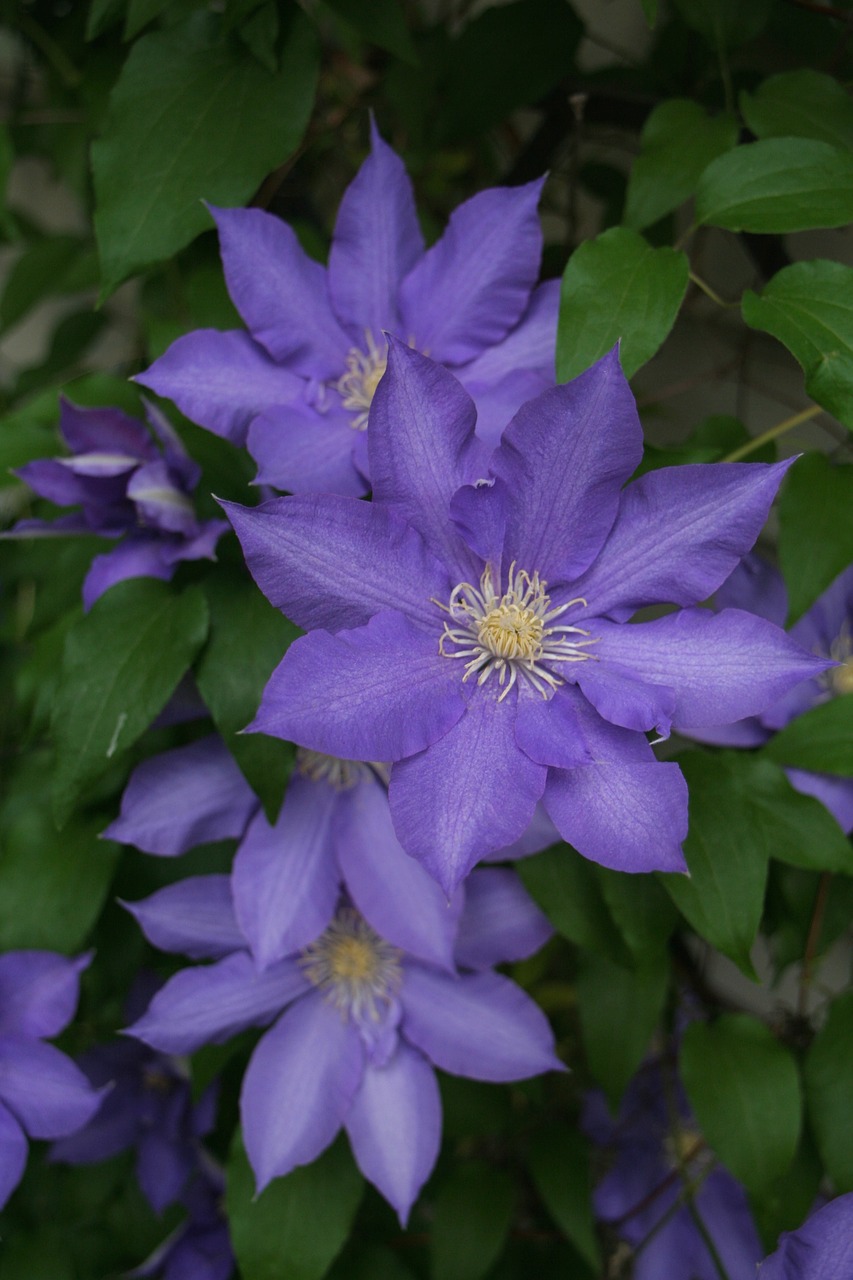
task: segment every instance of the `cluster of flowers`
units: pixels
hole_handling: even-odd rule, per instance
[[[511,1081],[562,1068],[545,1016],[495,965],[531,955],[551,931],[509,867],[476,864],[512,861],[563,838],[585,857],[622,872],[683,871],[688,792],[677,764],[657,760],[648,736],[678,730],[711,740],[758,741],[813,698],[844,690],[838,634],[787,636],[779,609],[755,603],[738,566],[752,548],[788,464],[710,464],[662,469],[628,483],[642,457],[642,428],[615,350],[567,386],[552,385],[558,283],[537,284],[541,244],[536,208],[541,184],[484,192],[459,207],[440,241],[425,251],[404,166],[373,130],[371,153],[343,199],[327,270],[304,254],[289,226],[259,210],[215,210],[228,288],[249,332],[196,332],[180,339],[139,380],[207,428],[250,450],[261,482],[290,492],[256,507],[225,504],[252,575],[269,600],[304,630],[270,679],[251,730],[287,739],[300,748],[280,816],[271,824],[219,738],[202,738],[139,766],[108,835],[162,857],[223,837],[240,841],[231,874],[191,877],[129,907],[153,945],[199,962],[172,977],[128,1030],[147,1045],[132,1070],[165,1075],[191,1138],[172,1141],[170,1196],[196,1194],[183,1244],[220,1229],[198,1145],[206,1121],[190,1111],[168,1059],[262,1026],[240,1095],[244,1141],[259,1188],[323,1151],[343,1126],[360,1168],[405,1221],[440,1149],[441,1111],[433,1067],[479,1080]],[[197,523],[188,496],[198,476],[159,414],[149,413],[165,452],[161,459],[143,427],[115,411],[63,408],[63,431],[74,458],[33,464],[22,474],[41,494],[84,509],[62,525],[126,538],[87,578],[87,603],[122,576],[170,576],[178,559],[212,554],[222,522]],[[99,1115],[111,1138],[80,1137],[65,1158],[132,1141],[134,1103],[117,1119]],[[224,1278],[232,1268],[226,1240],[217,1237]],[[651,621],[632,621],[647,606],[667,608]],[[175,1134],[172,1110],[157,1129]],[[718,591],[718,610],[697,607]]]

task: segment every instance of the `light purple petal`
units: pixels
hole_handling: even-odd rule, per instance
[[[678,765],[670,762],[621,764],[595,764],[569,770],[550,770],[545,795],[545,807],[563,837],[585,857],[613,869],[630,872],[665,871],[682,871],[686,869],[681,847],[687,832],[687,787]]]
[[[461,364],[478,356],[483,349],[500,341],[525,311],[538,276],[542,239],[537,209],[543,179],[517,188],[496,188],[479,193],[456,208],[441,239],[418,261],[401,285],[400,302],[403,335],[413,337],[416,347],[444,364]]]
[[[128,475],[141,465],[138,458],[115,452],[76,455],[72,457],[62,457],[55,460],[58,465],[75,476],[82,477],[95,481],[115,480]]]
[[[11,1033],[34,1038],[52,1037],[59,1034],[73,1018],[79,996],[79,975],[90,963],[91,953],[73,959],[53,952],[40,950],[14,950],[0,956],[0,1034]]]
[[[853,832],[853,779],[836,777],[824,774],[808,772],[789,768],[786,773],[793,787],[801,793],[815,797],[828,809],[846,834]]]
[[[465,904],[460,923],[456,954],[458,964],[464,968],[483,969],[502,963],[524,959],[538,950],[554,934],[550,922],[529,896],[515,872],[507,868],[478,868],[468,878],[465,885]]]
[[[689,738],[703,743],[727,747],[748,748],[763,745],[770,736],[769,731],[764,728],[760,720],[754,717],[748,717],[724,726],[699,727],[694,725],[689,731]]]
[[[157,455],[153,440],[142,422],[128,415],[116,407],[97,407],[79,406],[61,395],[60,400],[60,432],[71,451],[75,453],[124,453],[138,460],[153,460]]]
[[[776,1251],[765,1260],[758,1270],[758,1280],[847,1280],[853,1272],[853,1192],[838,1197],[812,1215],[795,1232],[783,1232],[779,1239]]]
[[[533,290],[528,307],[517,323],[502,341],[489,345],[476,357],[458,370],[458,376],[466,387],[494,385],[516,371],[535,371],[546,376],[552,386],[555,380],[555,349],[561,286],[559,278],[542,282]],[[477,393],[472,390],[471,394],[477,399]]]
[[[34,1138],[58,1138],[73,1132],[84,1125],[99,1108],[103,1091],[94,1089],[84,1074],[67,1056],[51,1045],[22,1036],[3,1034],[0,1038],[0,1098],[15,1116],[29,1135]]]
[[[21,1180],[27,1162],[28,1146],[25,1135],[17,1121],[7,1108],[0,1103],[0,1210],[4,1207],[10,1196]]]
[[[614,349],[572,382],[553,388],[523,406],[509,425],[491,463],[493,472],[504,481],[512,498],[504,556],[529,573],[537,572],[551,585],[576,579],[598,554],[617,515],[621,488],[641,460],[643,435],[634,400]]]
[[[421,751],[446,734],[461,717],[465,707],[458,668],[438,654],[436,635],[423,632],[399,613],[384,612],[375,615],[366,626],[332,635],[320,630],[295,640],[267,684],[258,714],[250,729],[271,734],[324,753],[351,760],[397,760]]]
[[[364,1051],[356,1028],[316,992],[294,1005],[262,1038],[254,1052],[245,1075],[241,1097],[241,1116],[246,1149],[259,1192],[275,1177],[284,1175],[295,1167],[313,1161],[331,1142],[340,1128],[364,1074]]]
[[[407,953],[439,967],[453,969],[453,947],[462,904],[462,894],[457,892],[450,902],[431,876],[403,850],[393,830],[387,792],[379,783],[366,781],[340,796],[335,825],[335,839],[339,863],[352,901],[378,934]]]
[[[231,893],[230,878],[222,873],[192,877],[164,887],[142,901],[122,903],[136,920],[149,942],[160,950],[184,954],[193,959],[218,959],[244,947],[246,941],[237,923]]]
[[[264,1024],[276,1016],[284,1006],[307,990],[311,985],[295,961],[284,961],[262,972],[258,971],[248,952],[238,952],[212,965],[185,969],[172,977],[155,996],[145,1014],[130,1027],[127,1033],[164,1052],[178,1054],[191,1053],[208,1043],[220,1043],[251,1026]]]
[[[481,479],[474,484],[463,486],[456,491],[450,503],[450,516],[457,530],[467,544],[484,561],[488,561],[497,570],[501,565],[507,522],[512,506],[512,500],[505,483],[490,476]]]
[[[488,862],[511,861],[526,857],[545,849],[560,841],[560,836],[540,801],[537,805],[531,822],[520,838],[501,850],[497,850],[483,860]]]
[[[466,974],[456,979],[415,964],[407,966],[400,997],[404,1008],[403,1035],[439,1068],[454,1074],[486,1081],[503,1082],[526,1078],[550,1070],[564,1070],[555,1053],[553,1033],[542,1010],[513,982],[495,973]]]
[[[388,506],[421,534],[429,550],[463,579],[480,570],[448,517],[451,498],[457,489],[486,474],[488,452],[474,434],[475,409],[471,398],[449,371],[392,338],[389,342],[387,371],[380,382],[371,407],[368,446],[374,500]]]
[[[296,400],[304,393],[305,382],[301,377],[276,363],[263,348],[244,332],[201,329],[178,338],[160,358],[134,380],[173,401],[186,417],[237,445],[245,444],[247,430],[253,417],[267,409]]]
[[[230,295],[256,341],[262,344],[275,360],[287,363],[294,372],[320,380],[339,377],[343,373],[349,341],[334,316],[327,297],[325,269],[304,253],[293,230],[277,217],[259,209],[211,209],[219,234],[224,271]]]
[[[192,501],[183,490],[176,485],[165,460],[159,459],[136,469],[130,478],[127,489],[128,498],[134,502],[141,524],[163,533],[174,533],[190,539],[196,533],[198,526]]]
[[[118,582],[137,577],[151,577],[168,581],[173,576],[175,565],[167,561],[164,545],[154,537],[127,538],[109,552],[95,557],[85,578],[82,592],[84,607],[87,611],[103,593]]]
[[[784,626],[788,610],[787,593],[784,581],[778,570],[755,552],[750,552],[715,593],[714,602],[716,608],[739,608],[756,614],[780,626]]]
[[[180,855],[197,845],[240,836],[259,803],[221,738],[212,734],[186,746],[175,748],[148,759],[135,769],[122,797],[120,816],[102,834],[107,838],[133,845],[148,853],[171,857]]]
[[[327,494],[274,499],[257,508],[221,503],[239,536],[251,573],[268,599],[304,629],[323,628],[333,631],[362,625],[381,609],[396,609],[417,620],[434,634],[439,630],[439,612],[430,597],[445,601],[453,585],[444,569],[426,549],[420,537],[399,518],[379,505]]]
[[[597,646],[592,661],[579,664],[575,674],[576,681],[584,695],[604,719],[615,725],[631,730],[645,731],[654,729],[665,738],[669,734],[676,708],[676,695],[673,689],[663,684],[649,684],[635,677],[630,665],[612,661],[606,654],[600,662]]]
[[[757,538],[779,485],[792,459],[777,464],[717,463],[666,467],[645,474],[624,491],[616,521],[598,558],[585,575],[572,585],[572,593],[588,600],[590,615],[606,615],[616,611],[623,616],[640,607],[661,602],[692,606],[706,599],[722,584]]]
[[[520,697],[515,730],[516,740],[523,751],[540,764],[566,769],[591,763],[635,761],[641,763],[654,759],[643,733],[629,731],[607,722],[574,685],[563,685],[546,701],[536,694],[526,692]]]
[[[236,916],[261,969],[301,949],[318,937],[330,922],[339,895],[340,877],[330,833],[337,798],[331,787],[297,776],[291,779],[279,817],[273,827],[259,811],[242,842],[234,862],[232,878]]]
[[[352,428],[352,415],[343,409],[332,408],[323,414],[305,403],[272,407],[255,418],[250,427],[247,440],[249,452],[258,464],[257,484],[267,484],[292,493],[310,493],[325,492],[354,497],[362,496],[369,487],[354,462],[354,452],[360,433]]]
[[[398,329],[397,293],[401,282],[423,252],[423,240],[418,221],[411,182],[401,160],[379,135],[375,123],[371,120],[371,151],[345,193],[338,212],[328,266],[328,288],[333,306],[342,324],[360,343],[366,329],[377,339],[384,329]]]
[[[545,786],[546,770],[521,751],[514,739],[515,708],[513,695],[498,704],[499,688],[494,679],[475,691],[460,722],[427,750],[394,766],[391,779],[390,796],[392,819],[402,846],[438,881],[448,896],[478,860],[523,835]]]
[[[441,1101],[434,1072],[421,1054],[400,1041],[391,1060],[383,1067],[368,1065],[361,1085],[345,1118],[345,1125],[357,1164],[364,1175],[394,1207],[404,1229],[412,1206],[434,1166],[439,1153],[441,1136]]]
[[[503,432],[525,402],[532,400],[554,386],[555,382],[553,371],[520,368],[508,373],[498,381],[486,385],[482,383],[470,383],[463,375],[464,369],[459,371],[461,382],[474,401],[477,415],[476,435],[490,451],[499,446]]]

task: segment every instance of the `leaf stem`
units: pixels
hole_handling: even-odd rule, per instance
[[[784,434],[802,423],[814,418],[823,411],[820,405],[811,405],[810,407],[790,417],[775,425],[724,457],[722,461],[729,462],[738,461],[754,452],[765,444]]]
[[[692,270],[689,270],[688,274],[690,281],[713,301],[722,307],[727,308],[739,307],[740,301],[728,302],[724,299],[705,281]]]
[[[813,978],[814,964],[824,920],[829,890],[833,877],[832,872],[824,871],[821,875],[817,890],[802,963],[798,994],[798,1014],[804,1019],[807,1015],[808,994]]]
[[[66,87],[73,89],[79,86],[83,78],[82,74],[59,45],[31,15],[19,11],[17,18],[19,27],[23,33],[40,51],[51,65]]]

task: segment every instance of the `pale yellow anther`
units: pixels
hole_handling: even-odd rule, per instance
[[[324,933],[301,954],[300,961],[306,975],[345,1016],[366,1017],[377,1021],[398,988],[402,977],[401,952],[378,935],[355,909],[346,907],[341,909]]]
[[[384,343],[380,349],[369,329],[365,334],[366,350],[354,347],[348,352],[345,371],[335,385],[342,399],[343,407],[354,414],[351,424],[354,429],[366,430],[370,408],[377,387],[387,368],[387,349]]]

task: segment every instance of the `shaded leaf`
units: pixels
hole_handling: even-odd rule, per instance
[[[777,763],[801,769],[847,777],[853,776],[853,697],[840,696],[813,707],[796,718],[771,739],[764,749],[764,755]],[[853,849],[845,867],[839,868],[853,875]]]
[[[627,875],[596,865],[595,871],[607,906],[632,954],[634,962],[640,962],[665,948],[676,922],[677,914],[672,902],[653,874],[635,874]]]
[[[758,138],[783,137],[801,137],[817,139],[838,147],[853,148],[853,102],[842,86],[830,76],[805,67],[770,77],[762,82],[753,94],[742,92],[739,101],[740,109],[749,128]]]
[[[546,914],[559,933],[580,946],[602,952],[618,962],[630,962],[630,954],[611,918],[593,866],[567,845],[559,844],[534,856],[523,859],[516,864],[516,869],[528,891]]]
[[[812,452],[800,457],[786,477],[779,508],[779,559],[788,594],[789,606],[788,623],[794,623],[853,560],[853,524],[849,518],[853,506],[853,465],[833,465],[822,453]]]
[[[582,956],[577,981],[577,993],[583,1045],[591,1073],[604,1090],[613,1109],[617,1108],[627,1085],[646,1055],[653,1035],[662,1014],[669,983],[669,964],[666,954],[661,952],[633,970],[626,969],[603,956],[586,953]]]
[[[419,60],[417,51],[408,28],[403,7],[398,0],[327,0],[328,7],[347,22],[364,40],[388,51],[407,63],[417,64]]]
[[[499,1255],[509,1229],[514,1201],[513,1182],[505,1171],[481,1162],[470,1162],[456,1168],[442,1184],[434,1203],[434,1215],[430,1239],[431,1273],[433,1280],[478,1280],[488,1271]]]
[[[737,122],[727,115],[709,116],[699,104],[687,99],[670,99],[657,106],[648,117],[641,135],[641,150],[632,168],[627,190],[624,222],[626,226],[641,230],[677,208],[694,193],[702,172],[710,162],[736,145],[739,131]]]
[[[741,44],[757,36],[768,23],[773,5],[773,0],[751,0],[747,5],[740,0],[675,0],[677,8],[686,23],[701,34],[714,49]]]
[[[535,1133],[531,1142],[528,1159],[534,1183],[550,1215],[587,1262],[598,1272],[601,1266],[601,1251],[596,1234],[591,1201],[592,1186],[589,1165],[589,1150],[587,1142],[576,1128],[557,1122]]]
[[[804,1076],[808,1113],[823,1162],[838,1192],[853,1191],[853,1078],[850,1067],[853,1056],[853,992],[847,991],[832,1003],[826,1023],[817,1034],[806,1059]]]
[[[739,146],[714,160],[703,172],[697,189],[695,215],[696,223],[713,225],[730,230],[762,233],[784,233],[808,229],[838,227],[853,220],[853,155],[823,142],[799,138],[773,138]]]

